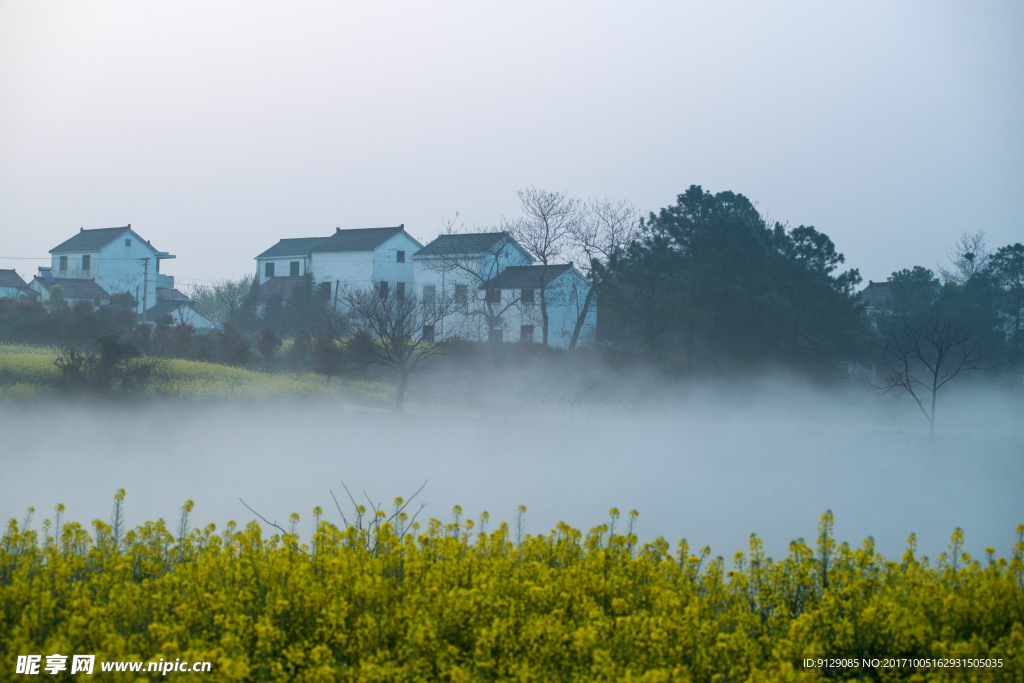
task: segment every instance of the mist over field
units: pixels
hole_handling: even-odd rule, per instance
[[[365,504],[364,492],[387,509],[395,496],[409,497],[425,480],[429,482],[417,500],[428,504],[418,519],[448,519],[456,503],[473,519],[486,509],[494,522],[514,520],[517,504],[527,505],[526,532],[541,534],[561,520],[584,530],[606,521],[609,508],[638,509],[641,542],[662,535],[674,545],[681,537],[727,558],[747,546],[750,532],[760,534],[770,555],[780,557],[797,536],[813,542],[819,515],[829,508],[835,513],[836,538],[855,544],[872,534],[881,553],[898,560],[912,531],[917,534],[920,552],[933,558],[945,550],[954,526],[964,528],[967,550],[980,558],[988,545],[1006,557],[1012,544],[1015,525],[1024,521],[1024,428],[1019,400],[995,392],[951,394],[939,409],[946,413],[933,441],[927,438],[923,419],[905,402],[880,401],[859,391],[823,393],[784,382],[766,382],[754,388],[696,388],[657,399],[656,405],[523,410],[505,407],[474,414],[438,414],[412,406],[408,415],[346,407],[334,401],[278,401],[259,403],[153,403],[137,407],[52,403],[6,406],[0,414],[0,513],[22,519],[27,506],[36,506],[35,528],[62,501],[69,520],[108,519],[114,489],[125,487],[129,527],[160,516],[173,524],[184,499],[195,500],[194,525],[254,519],[238,498],[283,527],[292,511],[301,514],[300,533],[308,540],[313,527],[311,508],[322,504],[330,521],[341,524],[329,490],[350,510],[340,480]]]

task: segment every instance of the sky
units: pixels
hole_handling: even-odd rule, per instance
[[[743,193],[773,220],[814,226],[829,235],[867,282],[916,264],[935,267],[963,231],[985,230],[991,247],[1024,240],[1024,222],[1018,210],[1024,173],[1024,2],[636,2],[112,3],[0,2],[0,266],[28,276],[48,262],[47,251],[80,229],[127,225],[178,260],[165,265],[181,288],[255,271],[254,257],[281,238],[323,235],[341,229],[403,224],[412,236],[428,242],[452,219],[466,230],[491,227],[518,211],[517,189],[531,186],[586,197],[625,198],[645,212],[669,205],[691,184]]]

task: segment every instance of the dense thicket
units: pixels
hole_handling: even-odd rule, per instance
[[[844,259],[827,236],[806,225],[791,229],[779,224],[769,225],[745,196],[728,192],[712,194],[692,185],[674,204],[645,219],[642,236],[611,256],[597,270],[601,334],[608,341],[661,359],[680,371],[776,366],[820,371],[835,367],[838,361],[864,357],[871,337],[870,323],[857,303],[855,289],[861,278],[856,270],[837,272]]]
[[[634,512],[627,527],[616,529],[618,514],[586,535],[562,523],[549,533],[531,537],[503,523],[493,532],[462,518],[458,507],[452,524],[430,521],[423,530],[409,527],[403,512],[385,524],[383,511],[341,529],[319,518],[313,542],[300,546],[293,514],[291,531],[264,539],[256,522],[242,530],[188,529],[189,502],[173,534],[161,519],[124,533],[120,494],[111,525],[96,520],[92,536],[76,523],[45,522],[41,536],[11,520],[0,546],[0,656],[12,666],[17,654],[96,654],[98,662],[118,660],[212,661],[213,680],[234,681],[622,681],[823,680],[833,678],[876,681],[959,680],[1018,681],[1024,667],[1024,526],[1009,561],[990,555],[980,563],[963,552],[961,530],[954,532],[949,551],[932,563],[916,554],[913,539],[899,562],[878,555],[870,538],[857,549],[835,542],[830,512],[823,516],[816,547],[795,540],[785,558],[773,562],[753,536],[748,553],[736,553],[730,564],[680,542],[674,552],[661,537],[641,546],[633,532]],[[828,670],[802,668],[801,659],[815,657],[856,658],[857,667]],[[900,666],[861,666],[864,657],[911,659]]]

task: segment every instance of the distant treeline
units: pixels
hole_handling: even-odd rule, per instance
[[[748,198],[732,192],[708,193],[693,185],[672,205],[637,221],[635,211],[627,229],[609,220],[594,222],[594,231],[579,230],[581,249],[565,248],[593,283],[599,349],[614,362],[640,362],[676,376],[783,369],[825,380],[850,373],[853,368],[893,371],[893,365],[935,361],[927,353],[916,359],[898,358],[900,349],[921,341],[924,327],[955,327],[958,335],[953,345],[968,369],[994,370],[991,377],[1020,377],[1024,356],[1021,311],[1024,306],[1024,244],[1007,245],[990,253],[980,232],[965,236],[954,248],[949,269],[915,266],[893,273],[888,283],[890,297],[868,310],[859,301],[860,273],[841,269],[845,259],[828,236],[811,226],[771,225]],[[258,278],[249,276],[193,289],[197,310],[220,326],[217,331],[199,335],[192,326],[167,315],[151,324],[139,324],[127,301],[96,309],[83,302],[71,307],[61,300],[41,304],[0,299],[0,342],[86,347],[109,335],[135,348],[139,354],[204,360],[235,365],[259,364],[259,351],[267,367],[289,337],[289,366],[296,369],[323,369],[328,376],[343,363],[334,357],[336,341],[359,331],[335,313],[335,301],[310,276],[296,286],[287,301],[277,294],[261,301]],[[547,193],[565,207],[573,204],[562,195]]]

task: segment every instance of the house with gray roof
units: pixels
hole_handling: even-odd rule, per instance
[[[403,223],[402,226],[342,230],[339,226],[332,234],[321,237],[293,238],[283,239],[256,257],[262,299],[275,294],[287,299],[300,277],[312,276],[320,288],[329,289],[335,299],[342,288],[388,287],[403,291],[413,289],[413,265],[411,255],[421,249],[422,245],[408,234]]]
[[[869,314],[878,308],[882,301],[890,297],[890,287],[888,281],[882,282],[869,281],[868,285],[860,292],[859,298],[859,302],[864,305]]]
[[[34,277],[29,286],[39,297],[40,301],[45,302],[49,301],[54,287],[59,286],[63,296],[71,307],[82,300],[94,306],[100,306],[109,304],[110,294],[93,279],[54,277],[50,268],[40,266],[38,275]]]
[[[38,293],[29,287],[29,285],[17,274],[16,270],[10,269],[0,269],[0,298],[8,298],[18,300],[33,300],[39,297]]]
[[[91,229],[80,228],[79,232],[50,250],[51,256],[50,276],[59,280],[91,280],[108,294],[130,292],[140,303],[139,312],[148,319],[148,311],[159,302],[158,289],[174,289],[174,278],[161,272],[162,261],[177,258],[168,252],[160,251],[128,225],[122,227]],[[40,287],[45,288],[46,280],[42,275]]]
[[[548,345],[561,348],[569,348],[574,335],[578,335],[577,346],[587,346],[595,343],[597,311],[594,302],[588,300],[591,283],[571,264],[508,266],[497,276],[479,285],[484,300],[500,304],[507,311],[503,317],[502,339],[508,341],[543,342],[544,311],[548,319]]]

